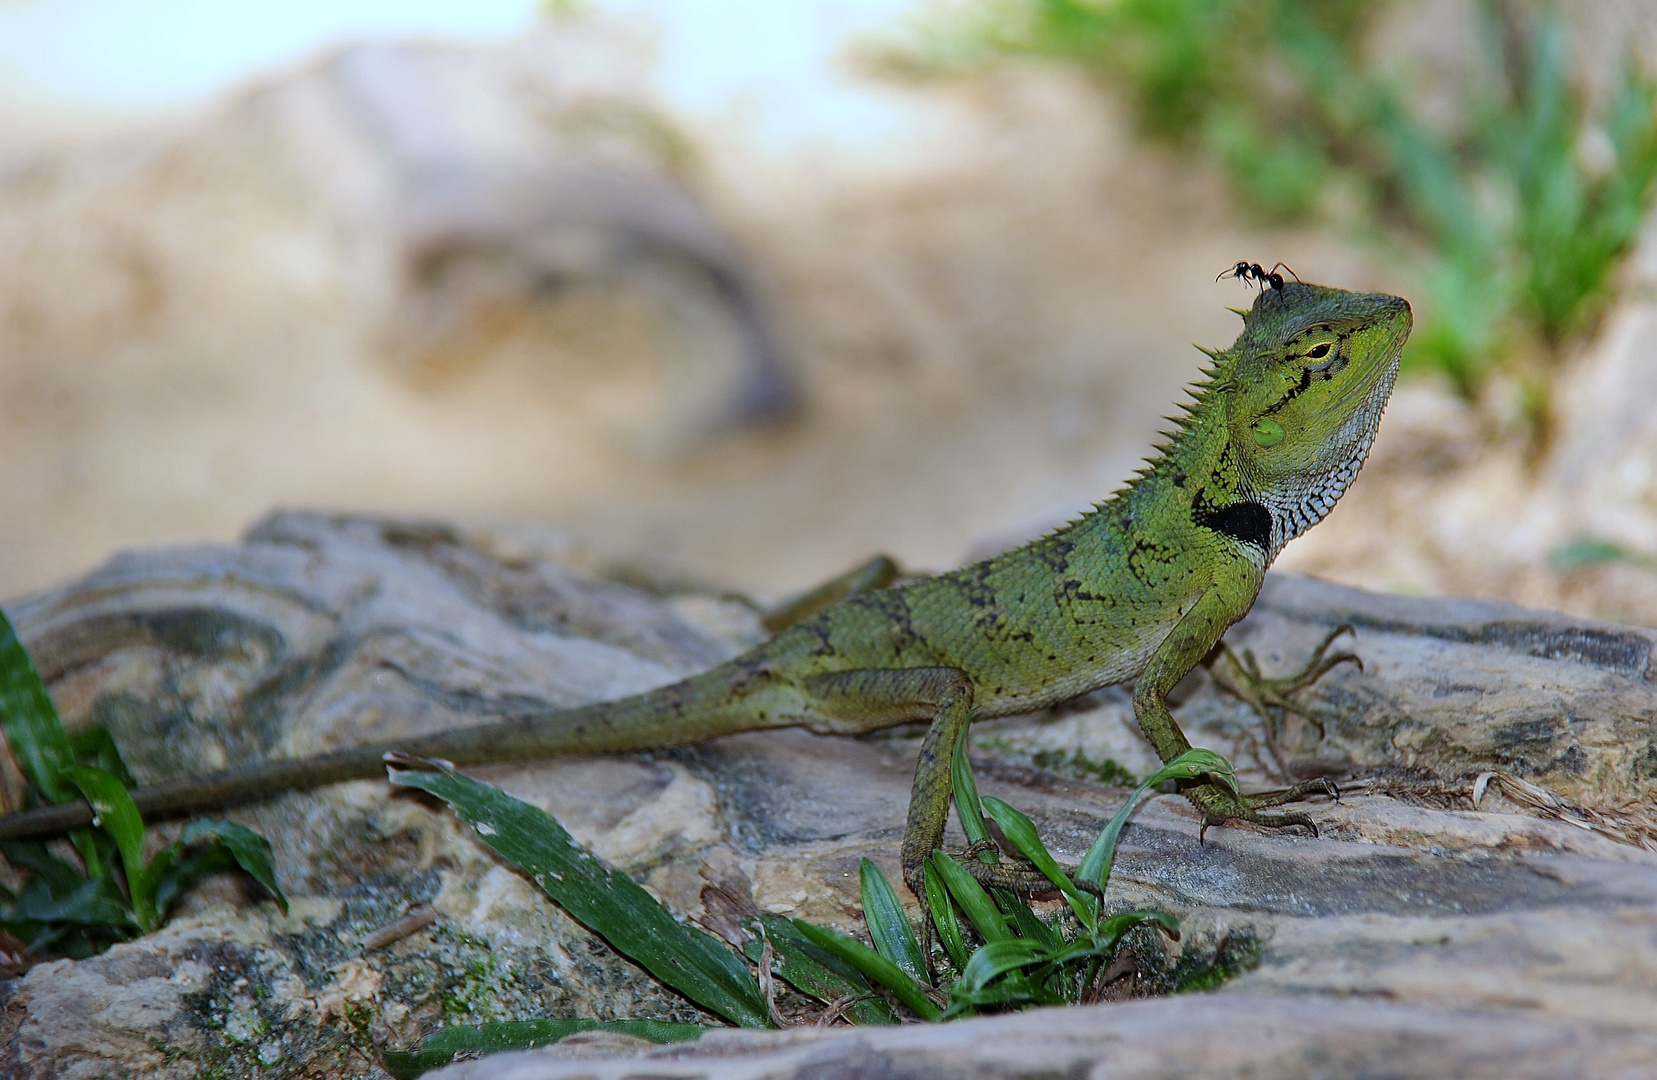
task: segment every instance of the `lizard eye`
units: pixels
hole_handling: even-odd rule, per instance
[[[1309,359],[1321,359],[1329,355],[1332,347],[1330,343],[1321,343],[1310,350],[1306,355]]]

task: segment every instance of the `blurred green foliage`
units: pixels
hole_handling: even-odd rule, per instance
[[[1548,360],[1605,305],[1615,262],[1635,238],[1657,174],[1657,82],[1628,60],[1612,93],[1596,108],[1573,80],[1565,22],[1552,7],[1484,0],[1475,8],[1472,45],[1453,115],[1429,120],[1411,94],[1409,58],[1378,59],[1368,47],[1384,0],[978,0],[933,19],[916,41],[884,57],[909,73],[938,74],[975,70],[1008,58],[1033,57],[1072,63],[1132,102],[1141,132],[1215,161],[1246,204],[1273,221],[1342,220],[1405,269],[1424,316],[1406,354],[1406,365],[1436,367],[1470,398],[1494,366],[1527,356]]]
[[[287,912],[287,900],[276,882],[268,840],[244,826],[230,821],[200,819],[187,824],[174,842],[144,857],[146,827],[129,792],[136,784],[106,728],[95,727],[68,734],[31,659],[4,612],[0,610],[0,733],[26,781],[25,808],[85,799],[95,812],[91,828],[73,829],[66,844],[19,841],[0,843],[0,852],[22,878],[17,891],[0,886],[0,931],[20,941],[34,957],[84,958],[159,927],[182,892],[206,876],[236,869],[250,876]]]

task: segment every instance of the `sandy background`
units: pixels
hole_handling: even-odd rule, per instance
[[[298,74],[279,73],[175,116],[72,131],[16,120],[0,162],[0,593],[13,597],[84,570],[123,546],[230,538],[271,507],[321,507],[461,518],[529,544],[567,544],[775,595],[799,588],[881,550],[916,568],[944,568],[1060,521],[1105,495],[1130,474],[1201,358],[1191,344],[1229,345],[1248,293],[1214,273],[1241,258],[1287,262],[1309,280],[1411,294],[1410,283],[1336,235],[1254,228],[1203,168],[1134,140],[1115,105],[1063,71],[1013,68],[960,86],[884,89],[926,122],[903,154],[846,156],[804,147],[764,152],[738,130],[678,113],[649,88],[649,53],[631,29],[554,29],[602,36],[620,62],[586,76],[672,120],[690,151],[674,167],[745,254],[810,405],[784,429],[716,434],[665,452],[641,438],[662,410],[664,356],[714,329],[667,325],[649,297],[611,283],[528,300],[443,364],[409,367],[384,351],[385,270],[342,222],[289,134],[249,121],[248,101]],[[1469,408],[1429,381],[1408,384],[1384,426],[1374,462],[1328,523],[1289,549],[1280,565],[1387,590],[1483,594],[1649,622],[1657,619],[1651,573],[1629,564],[1564,575],[1547,568],[1546,553],[1584,527],[1656,550],[1652,411],[1650,294],[1638,289],[1578,355],[1560,448],[1537,469],[1525,467],[1494,413]],[[1629,420],[1606,423],[1607,401]],[[1657,281],[1636,259],[1633,279]]]

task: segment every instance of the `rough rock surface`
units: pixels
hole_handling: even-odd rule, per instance
[[[725,1034],[676,1050],[594,1058],[595,1045],[454,1065],[452,1076],[822,1076],[1657,1075],[1657,858],[1649,825],[1657,782],[1657,631],[1590,623],[1499,605],[1377,596],[1301,579],[1277,578],[1230,640],[1253,649],[1268,672],[1293,668],[1331,627],[1348,622],[1365,669],[1342,664],[1302,699],[1322,726],[1290,716],[1271,755],[1256,718],[1202,675],[1187,685],[1179,714],[1195,739],[1231,754],[1255,787],[1282,775],[1337,774],[1352,795],[1312,807],[1322,839],[1221,828],[1200,836],[1189,806],[1172,796],[1150,800],[1126,832],[1111,895],[1178,914],[1182,940],[1137,939],[1136,996],[1233,975],[1215,992],[908,1029]],[[708,596],[651,594],[438,525],[282,513],[257,526],[242,544],[129,553],[82,580],[9,607],[69,725],[108,724],[140,780],[473,722],[528,700],[570,704],[638,690],[706,665],[754,639],[754,620],[740,605]],[[45,963],[0,986],[0,1074],[11,1076],[376,1076],[375,1049],[454,1023],[554,1015],[710,1020],[561,914],[437,807],[364,781],[233,812],[274,840],[279,878],[295,901],[287,917],[228,877],[188,895],[162,931],[85,961]],[[906,729],[858,740],[791,732],[747,735],[672,753],[496,766],[478,774],[543,807],[679,911],[697,918],[706,882],[746,883],[761,906],[855,928],[859,857],[894,866],[918,732]],[[982,787],[1029,812],[1059,854],[1076,858],[1125,795],[1105,782],[1148,767],[1123,694],[1108,691],[1047,715],[981,724],[975,757]],[[436,917],[394,941],[379,933],[424,904]]]

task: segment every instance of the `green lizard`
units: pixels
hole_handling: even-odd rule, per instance
[[[1165,696],[1251,607],[1281,547],[1323,517],[1357,474],[1376,431],[1413,320],[1405,300],[1261,277],[1262,290],[1231,349],[1208,352],[1212,362],[1165,443],[1128,486],[1072,524],[1015,550],[955,571],[887,588],[865,588],[812,615],[796,607],[792,622],[763,644],[700,675],[628,698],[170,783],[133,792],[145,816],[177,814],[380,773],[386,752],[445,758],[462,765],[570,754],[660,749],[744,731],[801,725],[817,733],[858,734],[914,721],[930,721],[919,755],[901,856],[905,881],[920,896],[923,859],[940,844],[951,795],[950,760],[964,727],[974,719],[1030,712],[1102,687],[1136,680],[1132,703],[1144,733],[1164,762],[1190,748],[1167,705]],[[1305,793],[1301,788],[1251,798],[1204,781],[1184,791],[1209,825],[1237,819],[1265,826],[1313,825],[1304,814],[1265,812]],[[68,804],[0,818],[0,840],[55,834],[91,820],[85,804]],[[989,883],[1018,886],[1027,876],[1009,866],[971,862],[974,873]],[[864,585],[882,583],[890,563],[864,571]]]

